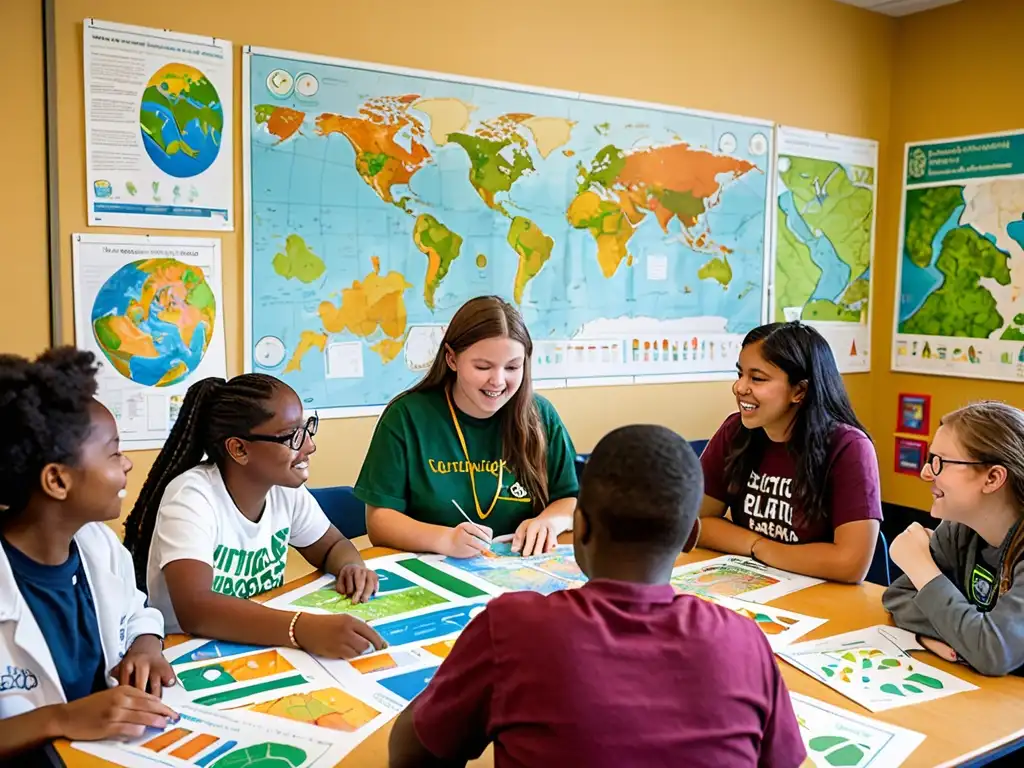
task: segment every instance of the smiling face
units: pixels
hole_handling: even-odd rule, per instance
[[[43,469],[43,487],[48,494],[67,501],[83,523],[116,520],[120,515],[122,501],[126,495],[127,474],[132,468],[132,462],[121,452],[116,422],[108,410],[95,400],[90,406],[90,429],[79,448],[77,459],[73,466],[49,465]],[[64,477],[63,483],[57,482],[58,474]]]
[[[740,413],[743,425],[748,429],[764,428],[770,437],[784,439],[806,392],[806,383],[791,384],[786,373],[781,369],[765,360],[761,350],[763,341],[745,345],[741,350],[737,367],[737,379],[732,388]]]
[[[921,472],[921,478],[930,483],[933,499],[931,514],[934,518],[969,524],[969,520],[977,515],[979,508],[991,498],[993,494],[1005,485],[1007,476],[1005,468],[998,465],[949,463],[954,462],[971,462],[975,460],[958,440],[955,431],[949,426],[939,426],[930,447],[930,453],[947,461],[942,465],[940,473],[936,475],[931,465],[926,463]]]
[[[449,368],[457,373],[453,393],[458,407],[468,415],[477,418],[487,418],[498,412],[518,391],[523,383],[525,371],[525,349],[522,343],[507,337],[496,337],[479,341],[457,354],[448,351],[446,357]]]
[[[244,441],[244,463],[248,471],[270,484],[294,488],[301,487],[309,478],[309,457],[317,450],[313,438],[307,434],[298,450],[292,449],[288,444],[251,440]],[[282,437],[291,435],[297,429],[302,430],[308,418],[296,393],[287,387],[278,387],[264,407],[274,415],[251,430],[251,435]]]

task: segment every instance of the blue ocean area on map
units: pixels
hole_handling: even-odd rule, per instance
[[[411,328],[444,325],[459,306],[473,296],[495,293],[518,303],[535,341],[569,339],[589,323],[643,317],[662,323],[717,317],[722,332],[742,334],[762,321],[770,130],[759,124],[653,108],[610,103],[253,54],[251,62],[252,265],[251,334],[255,364],[292,384],[309,407],[326,408],[381,405],[423,375],[407,365]],[[272,93],[267,77],[278,70],[309,72],[320,84],[314,99]],[[328,370],[330,344],[362,342],[361,376]],[[597,159],[611,146],[608,168]],[[667,261],[664,271],[648,264]]]

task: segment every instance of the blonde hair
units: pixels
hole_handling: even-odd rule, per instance
[[[939,423],[953,430],[957,439],[971,460],[1004,467],[1007,472],[1007,485],[1014,498],[1019,515],[1024,516],[1024,411],[1000,401],[982,401],[970,404],[943,416]],[[1019,524],[1006,550],[1001,568],[1000,591],[1005,592],[1012,586],[1014,567],[1024,554],[1024,526]]]

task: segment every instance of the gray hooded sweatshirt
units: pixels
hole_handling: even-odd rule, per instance
[[[941,640],[954,649],[962,659],[981,674],[995,676],[1010,674],[1024,675],[1024,558],[1014,565],[1012,587],[1000,594],[1000,577],[1005,552],[1016,528],[1012,527],[999,548],[991,547],[973,530],[961,524],[943,520],[931,537],[930,552],[943,575],[935,578],[918,591],[906,575],[900,576],[883,594],[883,605],[892,614],[895,625],[917,634]]]

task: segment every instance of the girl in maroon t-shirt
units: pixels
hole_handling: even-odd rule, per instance
[[[871,440],[853,412],[831,349],[817,330],[798,322],[769,324],[752,330],[744,339],[737,366],[738,378],[732,389],[740,412],[729,416],[710,441],[701,458],[705,484],[700,545],[731,554],[748,555],[774,567],[836,581],[857,582],[863,579],[870,565],[878,533],[881,509],[877,458]]]

